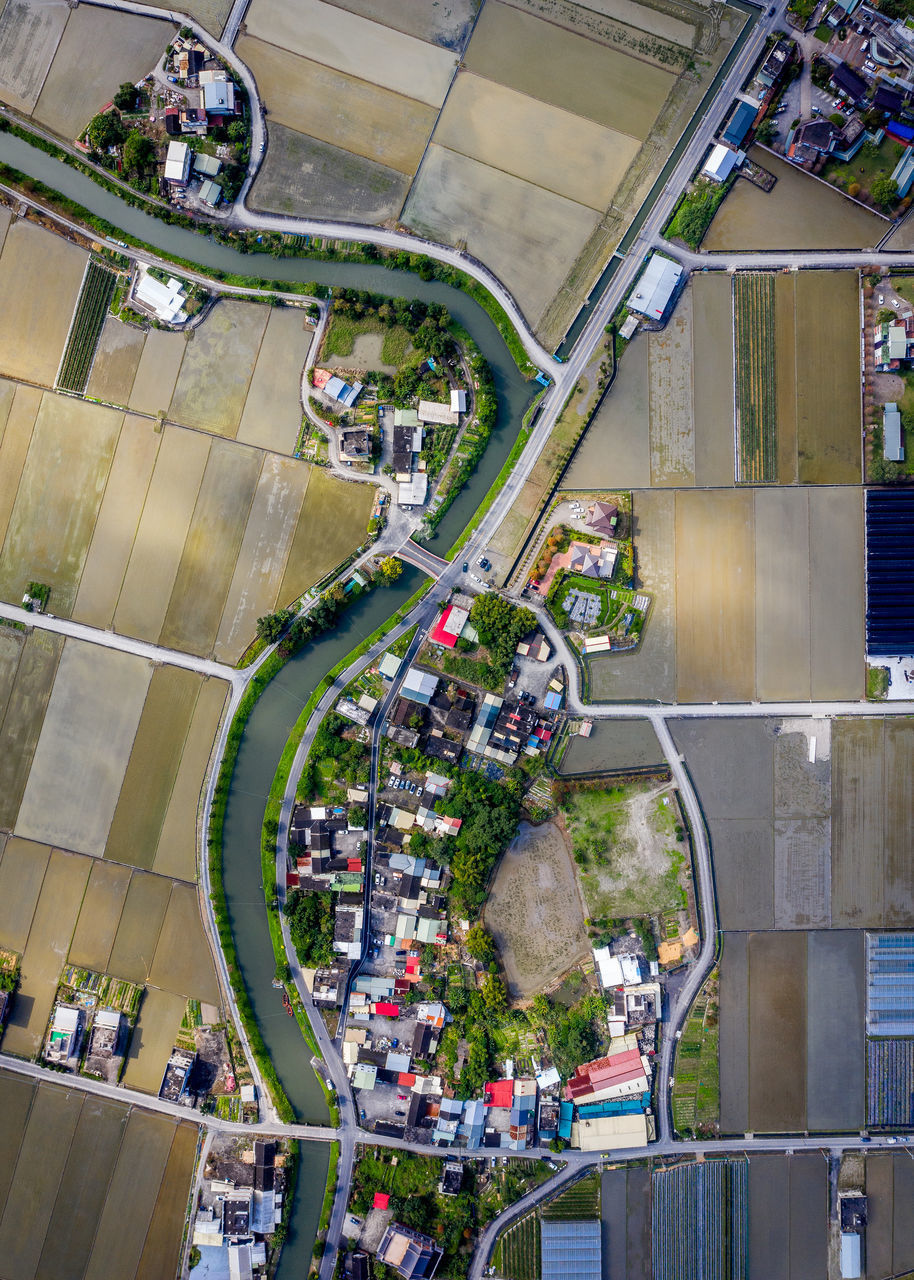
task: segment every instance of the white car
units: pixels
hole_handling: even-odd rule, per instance
[[[470,576],[473,581],[477,583],[482,584],[483,580],[476,574],[474,573],[470,575]]]
[[[878,298],[878,303],[881,307],[884,303],[884,295],[879,293]]]

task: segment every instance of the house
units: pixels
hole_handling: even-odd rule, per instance
[[[458,412],[452,408],[450,404],[420,400],[417,411],[419,420],[424,423],[443,425],[458,425]]]
[[[205,136],[208,129],[206,113],[201,107],[187,107],[181,109],[179,114],[180,124],[180,130],[182,134],[191,134],[197,136]]]
[[[197,1057],[196,1053],[175,1047],[166,1065],[158,1096],[167,1101],[176,1102],[185,1095],[188,1089],[189,1082]]]
[[[885,403],[883,418],[883,455],[886,460],[903,463],[905,454],[902,442],[901,425],[901,415],[894,402]]]
[[[793,46],[791,41],[787,39],[778,40],[770,51],[756,74],[755,79],[763,88],[768,89],[774,86],[789,64],[793,55]]]
[[[597,547],[587,544],[572,541],[569,551],[570,556],[569,569],[572,573],[595,579],[612,577],[619,548],[616,543],[602,543]]]
[[[199,194],[201,200],[210,207],[215,208],[218,204],[222,196],[222,186],[209,178],[201,183]]]
[[[664,316],[684,274],[682,266],[655,252],[650,258],[627,302],[628,309],[653,320],[660,321]]]
[[[371,452],[371,442],[367,430],[361,428],[357,429],[344,430],[341,434],[341,443],[340,454],[341,458],[361,461],[370,458]]]
[[[422,506],[427,501],[428,477],[424,471],[416,471],[410,475],[409,480],[399,480],[397,500],[399,506],[404,507]]]
[[[111,1057],[117,1052],[123,1023],[123,1016],[118,1010],[100,1009],[94,1016],[89,1049],[90,1056]]]
[[[721,136],[722,141],[729,146],[736,148],[741,147],[755,120],[758,109],[754,104],[739,100]]]
[[[723,182],[727,180],[735,168],[739,167],[745,158],[745,152],[733,150],[721,143],[717,143],[712,149],[700,173],[716,182]]]
[[[224,116],[236,114],[236,106],[235,83],[230,80],[215,80],[202,83],[203,101],[203,107],[208,117],[214,115]]]
[[[353,407],[357,400],[363,388],[363,384],[355,382],[352,386],[337,376],[333,375],[327,381],[323,389],[327,395],[343,404],[347,408]]]
[[[882,111],[888,114],[896,114],[902,110],[904,103],[904,97],[898,90],[879,84],[873,96],[872,105],[874,109]]]
[[[167,181],[173,185],[181,187],[186,186],[189,177],[193,154],[185,142],[171,141],[168,146],[166,157],[164,176]]]
[[[541,663],[547,662],[551,656],[552,651],[549,642],[542,633],[537,632],[531,639],[522,641],[518,644],[517,651],[518,656],[528,658]]]
[[[144,271],[138,271],[133,290],[133,299],[146,309],[153,312],[158,319],[169,324],[180,324],[186,322],[188,317],[183,305],[186,299],[183,282],[171,276],[166,284]]]
[[[432,1239],[396,1222],[390,1222],[377,1250],[377,1259],[394,1270],[405,1280],[429,1280],[435,1274],[444,1252]]]
[[[55,1007],[45,1057],[49,1062],[63,1063],[76,1054],[81,1034],[83,1017],[82,1011],[77,1007],[59,1004]]]
[[[463,1179],[463,1164],[459,1161],[444,1161],[442,1175],[438,1185],[438,1190],[440,1194],[448,1196],[457,1196],[461,1190]]]
[[[867,82],[846,63],[842,62],[832,73],[831,80],[835,87],[842,92],[856,105],[865,96],[867,89]]]
[[[164,122],[166,134],[172,137],[177,137],[181,131],[181,123],[178,109],[175,107],[165,109]]]
[[[450,397],[450,406],[452,413],[463,414],[467,413],[467,391],[460,389],[452,389]]]
[[[388,680],[394,680],[398,674],[402,665],[402,659],[391,652],[386,652],[378,663],[378,669],[382,677]]]
[[[194,154],[193,164],[192,166],[194,171],[212,179],[220,173],[222,166],[221,162],[217,157],[201,151]]]
[[[565,1100],[579,1105],[609,1099],[643,1094],[649,1087],[645,1062],[639,1050],[624,1048],[619,1051],[601,1059],[580,1065],[569,1079],[564,1090]]]
[[[415,666],[411,666],[407,672],[400,689],[401,697],[428,707],[438,687],[439,678],[432,673],[422,670]]]
[[[584,1151],[646,1147],[648,1143],[648,1128],[646,1114],[642,1111],[613,1116],[580,1119],[572,1125],[569,1131],[572,1143]]]
[[[588,510],[587,527],[602,536],[611,537],[615,536],[619,520],[619,514],[618,507],[598,499]]]
[[[249,1189],[236,1189],[225,1196],[222,1205],[222,1233],[224,1238],[237,1238],[249,1236],[251,1231],[251,1213],[253,1197],[253,1191]]]
[[[445,647],[453,649],[469,619],[469,611],[450,604],[440,616],[429,636],[430,640]]]

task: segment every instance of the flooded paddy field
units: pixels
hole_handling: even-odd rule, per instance
[[[562,776],[602,772],[623,772],[632,768],[663,767],[666,761],[652,725],[649,720],[618,719],[603,719],[594,722],[590,737],[573,736],[560,765],[559,771]]]
[[[614,1280],[651,1280],[651,1223],[650,1200],[651,1180],[649,1168],[629,1166],[603,1172],[601,1176],[601,1221],[604,1275]]]
[[[563,480],[563,488],[589,490],[595,487],[645,489],[651,485],[651,459],[648,372],[648,343],[642,340],[629,343],[619,367],[611,391],[604,399],[580,443]]]
[[[0,98],[15,109],[28,114],[34,107],[69,17],[69,6],[62,0],[45,4],[38,0],[17,0],[6,5],[0,17]]]
[[[865,1188],[868,1200],[867,1253],[866,1275],[881,1276],[902,1275],[914,1269],[914,1222],[909,1208],[914,1198],[914,1181],[911,1159],[905,1152],[880,1152],[867,1155],[865,1167]]]
[[[23,219],[19,219],[9,227],[0,256],[0,291],[5,303],[0,320],[0,373],[48,386],[54,383],[89,254],[60,236],[54,235]],[[8,6],[0,18],[0,25],[17,6]],[[0,66],[7,65],[0,46]],[[44,14],[53,12],[53,5],[43,9]]]
[[[828,1167],[818,1152],[802,1152],[789,1156],[777,1154],[753,1154],[748,1157],[748,1227],[747,1274],[763,1276],[775,1280],[827,1280]]]
[[[8,829],[13,828],[26,786],[64,643],[64,636],[35,631],[28,635],[23,646],[15,679],[0,728],[0,825]]]
[[[156,1095],[159,1090],[167,1061],[170,1055],[186,1009],[186,1001],[181,996],[152,987],[145,992],[131,1040],[124,1071],[124,1082],[127,1087]]]
[[[307,323],[303,311],[296,308],[271,308],[237,429],[237,441],[282,453],[291,453],[295,448],[301,423],[301,376],[313,336],[313,330]]]
[[[864,1124],[864,959],[862,934],[856,931],[818,932],[725,933],[721,974],[720,1028],[721,1124],[722,1132],[847,1132]],[[843,993],[840,1007],[834,1000],[835,989]]]
[[[0,1148],[4,1156],[0,1182],[0,1243],[6,1273],[20,1280],[79,1280],[84,1276],[160,1276],[173,1273],[177,1265],[186,1206],[195,1159],[197,1126],[80,1093],[56,1084],[30,1082],[7,1071],[0,1073]],[[116,1252],[119,1270],[109,1270]],[[142,1256],[145,1269],[137,1270]]]
[[[87,388],[87,395],[92,398],[127,406],[146,339],[145,331],[126,325],[110,314],[105,320],[97,348]]]
[[[561,830],[551,821],[538,826],[521,822],[517,836],[500,860],[485,909],[484,922],[496,943],[512,999],[530,999],[588,955],[589,944],[569,851]]]
[[[803,249],[847,249],[872,247],[885,235],[890,225],[886,220],[850,201],[835,189],[798,170],[788,162],[761,147],[750,148],[750,158],[778,178],[770,194],[746,181],[738,181],[720,207],[702,243],[702,249],[709,252]]]

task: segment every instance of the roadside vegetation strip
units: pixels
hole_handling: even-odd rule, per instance
[[[82,394],[85,390],[102,327],[104,323],[117,280],[117,275],[92,257],[88,262],[56,384],[58,388]]]
[[[777,405],[775,315],[775,276],[769,273],[739,273],[734,276],[734,341],[736,360],[738,475],[740,482],[750,484],[775,482],[777,478]]]
[[[335,1197],[337,1181],[337,1171],[340,1153],[340,1143],[332,1140],[331,1144],[326,1187],[316,1234],[319,1238],[321,1233],[326,1231],[329,1225],[332,1208]],[[316,1256],[323,1252],[323,1242],[317,1241],[314,1251]]]

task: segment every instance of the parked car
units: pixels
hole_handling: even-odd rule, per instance
[[[464,562],[462,568],[462,572],[467,574],[469,570],[469,566],[468,562]]]
[[[881,307],[884,303],[884,295],[879,293],[878,298],[878,303]]]

